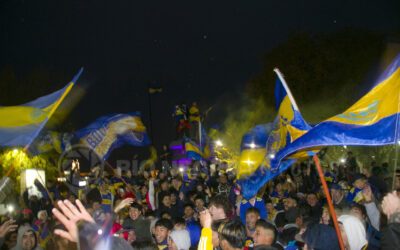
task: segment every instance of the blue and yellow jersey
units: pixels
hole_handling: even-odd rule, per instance
[[[280,197],[279,193],[274,190],[270,195],[270,199],[271,199],[275,206],[279,204],[281,201],[282,203],[284,199],[287,198],[288,194],[289,193],[285,192],[284,193],[282,197]]]
[[[327,171],[324,175],[325,181],[327,182],[334,183],[336,182],[335,177],[332,173],[328,172]]]
[[[247,238],[245,242],[245,247],[253,247],[254,243],[252,238],[248,236],[247,237]]]
[[[159,250],[168,250],[168,238],[163,241],[164,242],[158,243],[157,241],[157,246]]]
[[[260,217],[263,219],[267,218],[267,214],[264,202],[262,198],[258,198],[258,196],[255,201],[254,206],[251,205],[249,201],[245,200],[243,200],[240,206],[240,214],[241,220],[243,224],[246,224],[246,212],[248,208],[253,207],[257,208],[260,212]]]
[[[101,208],[104,212],[108,213],[112,213],[112,195],[110,191],[106,192],[108,193],[101,193],[102,201]]]
[[[362,189],[359,189],[354,187],[352,188],[351,188],[347,195],[346,200],[351,204],[355,203],[363,199],[363,195],[362,197],[360,191],[362,191]],[[360,193],[359,195],[357,194]]]

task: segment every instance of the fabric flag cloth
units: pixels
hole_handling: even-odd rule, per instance
[[[30,145],[42,129],[51,116],[76,82],[84,69],[80,69],[79,73],[75,76],[71,82],[62,89],[37,99],[28,103],[17,106],[0,107],[0,146],[23,146]]]
[[[100,118],[81,130],[75,132],[75,134],[81,141],[95,152],[104,161],[108,158],[112,150],[125,144],[129,144],[135,146],[145,146],[150,144],[150,140],[147,133],[146,128],[142,122],[140,116],[140,112],[134,112],[136,113],[122,114],[111,114]]]
[[[326,120],[314,127],[307,133],[287,147],[283,150],[277,153],[273,163],[278,166],[285,158],[292,157],[293,153],[303,152],[315,147],[328,146],[379,146],[383,145],[394,144],[399,140],[398,127],[399,106],[400,84],[400,53],[379,78],[371,90],[353,105],[344,112]]]
[[[203,158],[203,154],[201,150],[199,145],[197,145],[194,141],[189,138],[185,136],[184,138],[186,154],[186,157],[190,159],[196,160],[200,160]]]
[[[264,158],[266,154],[267,150],[266,145],[269,135],[273,128],[273,123],[267,123],[269,124],[258,125],[253,128],[249,131],[242,137],[241,146],[241,153],[239,159],[239,167],[237,173],[239,178],[243,175],[247,176],[255,172],[256,169],[264,162]]]
[[[37,137],[37,138],[30,148],[31,154],[35,155],[48,152],[52,150],[54,150],[58,153],[60,154],[71,148],[71,141],[73,138],[73,134],[65,132],[61,133],[55,131],[45,130],[44,130],[40,132],[40,133]]]
[[[307,152],[302,152],[283,162],[279,165],[273,164],[272,160],[274,159],[279,152],[289,146],[294,141],[306,133],[311,128],[304,120],[293,98],[291,93],[278,69],[274,69],[278,76],[276,83],[275,96],[278,114],[274,121],[266,142],[264,158],[260,166],[258,166],[261,160],[254,161],[250,157],[247,163],[251,171],[245,170],[239,170],[238,172],[246,173],[249,176],[244,176],[242,175],[238,182],[242,187],[243,195],[245,199],[251,199],[264,184],[284,171],[300,158],[308,157]],[[243,163],[241,163],[239,168],[244,168]]]
[[[203,125],[200,122],[200,139],[201,137],[200,146],[202,154],[202,157],[205,159],[209,159],[210,157],[210,141],[208,136],[205,130]]]

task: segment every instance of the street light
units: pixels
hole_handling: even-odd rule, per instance
[[[252,143],[249,145],[251,149],[254,149],[256,147],[255,143]]]
[[[221,141],[219,140],[216,141],[217,146],[222,146],[223,145]]]

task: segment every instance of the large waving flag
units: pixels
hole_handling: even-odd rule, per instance
[[[0,146],[25,146],[30,145],[39,133],[54,112],[78,79],[83,70],[82,68],[71,82],[62,89],[37,99],[28,103],[17,106],[0,107]]]
[[[376,146],[393,144],[399,141],[398,124],[399,113],[400,77],[400,53],[379,78],[372,89],[352,106],[344,112],[328,119],[314,127],[307,133],[277,154],[272,164],[279,165],[284,159],[293,158],[293,153],[305,152],[311,148],[326,146],[338,146],[342,145],[365,146]]]
[[[202,124],[200,122],[200,139],[201,137],[200,144],[201,152],[204,159],[206,159],[210,158],[210,141],[208,136]]]
[[[244,175],[247,176],[253,173],[264,163],[264,159],[267,152],[266,144],[268,139],[268,137],[273,128],[273,124],[271,123],[262,125],[258,125],[253,128],[245,134],[243,135],[241,143],[241,153],[239,159],[239,166],[237,170],[237,175],[239,178]]]
[[[306,133],[311,127],[305,122],[283,77],[278,69],[274,69],[278,77],[276,83],[275,96],[278,114],[272,125],[272,129],[269,133],[266,142],[265,149],[258,147],[256,141],[249,143],[254,143],[253,150],[248,150],[249,153],[254,152],[256,156],[254,161],[248,153],[248,159],[245,157],[240,157],[245,161],[240,164],[239,173],[244,173],[250,176],[241,176],[238,182],[242,187],[243,195],[246,199],[252,198],[264,184],[278,175],[292,165],[298,158],[302,158],[307,156],[307,152],[301,152],[291,159],[288,159],[280,165],[273,164],[272,160],[276,159],[276,155],[290,145],[294,141]],[[264,153],[264,159],[260,160],[261,153]]]
[[[96,120],[88,126],[74,133],[85,144],[88,146],[102,158],[102,160],[106,160],[110,154],[112,150],[125,144],[129,144],[135,146],[145,146],[151,144],[145,127],[140,118],[140,112],[134,112],[136,113],[124,114],[113,114],[102,117]]]

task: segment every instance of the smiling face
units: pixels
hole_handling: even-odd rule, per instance
[[[33,231],[28,231],[24,233],[22,237],[22,241],[21,246],[22,244],[22,249],[26,250],[30,250],[34,248],[36,240],[35,236]]]
[[[137,208],[133,207],[132,206],[129,210],[129,215],[132,220],[134,220],[138,219],[141,213]]]
[[[165,227],[163,226],[156,226],[155,231],[155,236],[157,243],[161,243],[165,241],[166,237],[167,238],[170,231]]]

